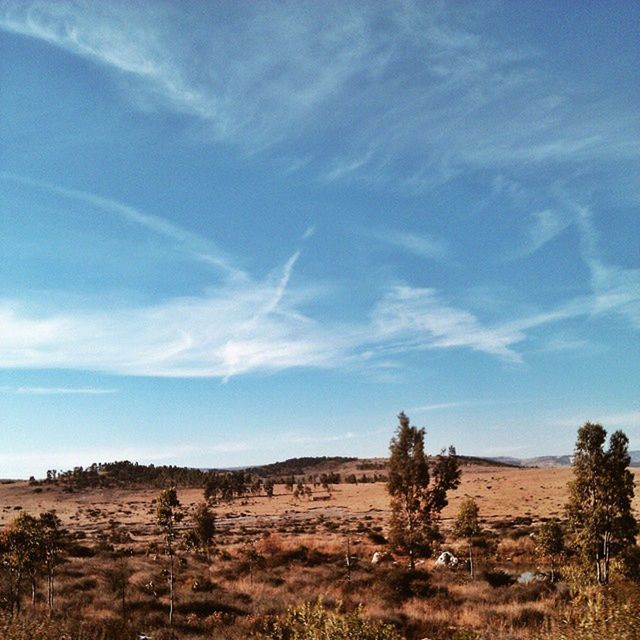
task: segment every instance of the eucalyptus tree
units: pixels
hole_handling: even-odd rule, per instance
[[[157,500],[156,521],[162,530],[166,552],[169,557],[169,569],[167,578],[170,592],[169,625],[171,626],[173,622],[173,617],[175,600],[174,596],[175,578],[175,560],[176,548],[175,543],[178,533],[178,527],[184,516],[181,504],[178,499],[176,489],[172,487],[161,492]]]
[[[460,480],[460,471],[455,449],[450,446],[448,455],[444,455],[444,451],[430,464],[424,449],[425,429],[411,426],[409,417],[403,411],[398,415],[399,425],[390,443],[389,472],[387,486],[391,504],[391,540],[395,548],[409,555],[410,568],[415,570],[415,561],[417,553],[428,550],[435,539],[439,537],[438,522],[441,511],[447,504],[447,492],[458,487]]]
[[[605,584],[609,581],[610,558],[635,544],[638,527],[631,508],[634,492],[634,478],[629,468],[628,437],[621,431],[614,432],[609,439],[608,447],[605,451],[607,432],[600,424],[587,422],[579,429],[572,463],[574,478],[570,485],[570,497],[566,507],[570,530],[575,545],[580,552],[584,561],[592,566],[598,583]]]

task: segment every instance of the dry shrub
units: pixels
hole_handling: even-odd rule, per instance
[[[269,532],[262,536],[262,538],[255,543],[256,551],[260,554],[267,557],[274,556],[282,550],[283,544],[283,540],[281,536],[275,533]]]
[[[507,572],[500,570],[493,571],[484,571],[482,575],[483,579],[493,588],[509,587],[515,583],[515,578]]]
[[[438,589],[434,588],[430,583],[430,575],[425,570],[409,570],[401,568],[392,568],[385,572],[380,578],[376,586],[376,590],[388,604],[397,606],[414,597],[421,597],[419,598],[431,597],[438,593]]]

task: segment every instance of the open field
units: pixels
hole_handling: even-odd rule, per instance
[[[561,516],[567,497],[567,484],[573,475],[570,468],[524,468],[473,466],[464,468],[460,487],[450,494],[449,506],[442,512],[445,525],[455,514],[464,497],[472,497],[478,502],[482,519],[488,523],[505,518],[528,517],[536,520]],[[0,484],[0,525],[5,524],[21,509],[32,512],[54,509],[67,528],[97,531],[115,519],[123,525],[144,529],[153,526],[154,511],[151,502],[158,494],[158,489],[105,489],[68,493],[56,486],[32,487],[25,481]],[[219,505],[215,509],[222,524],[226,518],[243,523],[263,522],[266,527],[280,520],[303,519],[322,515],[330,518],[341,519],[373,514],[385,521],[390,504],[384,483],[342,484],[333,486],[329,500],[310,501],[306,499],[295,500],[283,485],[277,485],[274,498],[260,497]],[[178,489],[180,499],[184,506],[193,506],[202,500],[202,489]],[[327,495],[324,490],[318,488],[313,495],[317,498]],[[640,512],[640,496],[636,495],[634,505],[635,510]],[[640,478],[640,469],[634,469],[635,478]]]
[[[433,558],[418,561],[418,574],[408,579],[401,557],[395,565],[371,566],[373,552],[387,550],[386,539],[390,514],[385,483],[337,484],[328,491],[316,486],[311,498],[295,499],[284,485],[276,485],[274,497],[258,496],[216,505],[216,547],[210,557],[184,549],[179,550],[175,628],[177,638],[224,638],[236,640],[252,637],[270,617],[290,607],[322,598],[329,607],[339,602],[348,611],[361,604],[367,617],[392,623],[408,640],[531,639],[554,629],[567,598],[567,585],[556,587],[545,582],[519,584],[515,581],[524,572],[548,571],[548,565],[536,555],[530,533],[545,519],[561,516],[572,471],[566,468],[537,469],[483,466],[464,466],[460,488],[450,494],[450,503],[443,513],[444,548],[466,558],[466,544],[450,536],[452,520],[463,498],[472,496],[479,505],[486,540],[476,551],[477,575],[473,581],[463,567],[455,571],[435,568]],[[134,632],[164,638],[168,604],[167,564],[154,514],[158,488],[64,490],[58,485],[33,486],[21,481],[0,484],[0,524],[4,526],[21,511],[34,514],[54,508],[73,541],[67,561],[59,567],[56,592],[58,616],[110,622],[115,630],[104,639],[135,637]],[[110,575],[123,561],[126,565],[125,624],[117,621],[122,617],[120,596],[109,589]],[[203,498],[202,489],[179,489],[179,498],[188,515]],[[348,580],[345,558],[347,541],[355,562]],[[44,594],[39,594],[34,607],[45,613]],[[6,632],[6,638],[22,640],[28,636]],[[636,496],[634,508],[640,511],[640,500]]]

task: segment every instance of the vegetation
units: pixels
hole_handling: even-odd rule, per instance
[[[60,526],[60,521],[53,512],[42,513],[38,518],[23,512],[18,515],[10,525],[0,532],[0,556],[7,573],[6,606],[9,612],[20,611],[24,581],[28,579],[33,604],[35,604],[38,579],[42,576],[47,578],[47,604],[50,611],[54,607],[54,569],[62,560],[64,534]]]
[[[348,614],[341,613],[339,608],[333,611],[326,609],[320,601],[314,604],[308,603],[289,609],[285,615],[274,621],[272,627],[264,637],[273,640],[401,640],[395,628],[388,624],[372,621],[363,616],[361,607]]]
[[[640,550],[630,536],[612,535],[607,584],[596,579],[593,558],[586,558],[574,523],[560,519],[561,493],[555,501],[557,511],[537,512],[521,474],[548,480],[535,485],[541,496],[557,473],[539,470],[466,469],[462,488],[454,498],[442,485],[458,473],[455,456],[425,457],[424,434],[403,415],[395,440],[408,463],[411,474],[393,476],[394,463],[385,468],[391,477],[429,479],[413,489],[417,497],[415,566],[389,553],[397,522],[370,497],[386,500],[382,486],[332,486],[328,482],[339,469],[345,479],[358,465],[316,467],[313,495],[328,496],[322,478],[332,490],[331,503],[307,506],[294,497],[312,487],[308,470],[293,480],[289,492],[272,478],[261,478],[263,491],[253,494],[250,489],[258,476],[245,471],[238,475],[249,489],[229,501],[201,502],[202,488],[143,489],[103,491],[65,498],[64,485],[41,487],[20,483],[6,487],[3,495],[30,496],[31,503],[0,502],[0,516],[6,524],[0,532],[0,637],[4,640],[117,640],[145,635],[154,639],[210,640],[217,637],[227,640],[422,640],[635,640],[640,634]],[[473,544],[473,581],[460,566],[439,567],[432,561],[418,557],[438,535],[440,548],[462,559]],[[599,447],[610,479],[625,478],[624,433]],[[505,510],[489,502],[512,487],[518,515],[504,517]],[[595,467],[593,483],[609,501],[617,495]],[[38,513],[33,506],[46,499],[60,505],[59,516],[51,512]],[[450,498],[453,504],[443,515],[428,509]],[[615,525],[620,513],[607,504],[604,510]],[[353,509],[345,508],[344,495],[354,496]],[[403,425],[409,430],[404,439],[399,436]],[[383,561],[371,563],[375,551]]]
[[[473,544],[473,539],[480,534],[479,515],[479,507],[473,498],[467,498],[461,503],[454,527],[454,534],[459,537],[467,539],[469,558],[469,570],[471,578],[474,579]]]
[[[157,501],[157,522],[162,529],[166,553],[169,557],[169,569],[167,577],[167,581],[169,586],[170,599],[169,616],[169,625],[171,626],[173,618],[175,599],[174,600],[175,586],[175,544],[178,524],[182,521],[184,515],[181,509],[181,505],[178,499],[175,487],[162,491]]]
[[[552,520],[541,524],[535,535],[536,549],[539,555],[549,561],[550,565],[550,576],[551,582],[555,582],[555,568],[558,560],[565,551],[564,534],[562,527],[557,520]]]
[[[401,412],[398,417],[399,425],[390,445],[388,489],[390,497],[392,513],[391,520],[391,539],[395,548],[408,554],[411,569],[415,569],[416,555],[420,553],[428,553],[434,540],[438,539],[438,516],[447,504],[447,492],[458,487],[460,474],[454,447],[450,447],[448,456],[441,455],[434,461],[430,475],[429,463],[424,448],[424,430],[411,426],[408,416]]]
[[[610,559],[635,543],[638,526],[631,509],[631,502],[634,495],[634,484],[633,475],[629,470],[628,437],[621,431],[617,431],[610,437],[608,450],[604,450],[607,433],[601,425],[587,422],[579,429],[573,461],[574,479],[570,486],[570,499],[566,509],[573,540],[584,561],[593,567],[597,581],[605,585],[609,579]]]

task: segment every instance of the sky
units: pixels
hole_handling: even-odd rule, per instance
[[[628,433],[631,449],[640,449],[640,3],[630,1],[451,2],[216,2],[0,0],[0,477],[42,476],[48,470],[119,459],[205,467],[250,465],[306,455],[385,456],[401,409],[425,431],[428,452],[453,444],[460,454],[521,457],[572,452],[577,428],[588,419]]]

